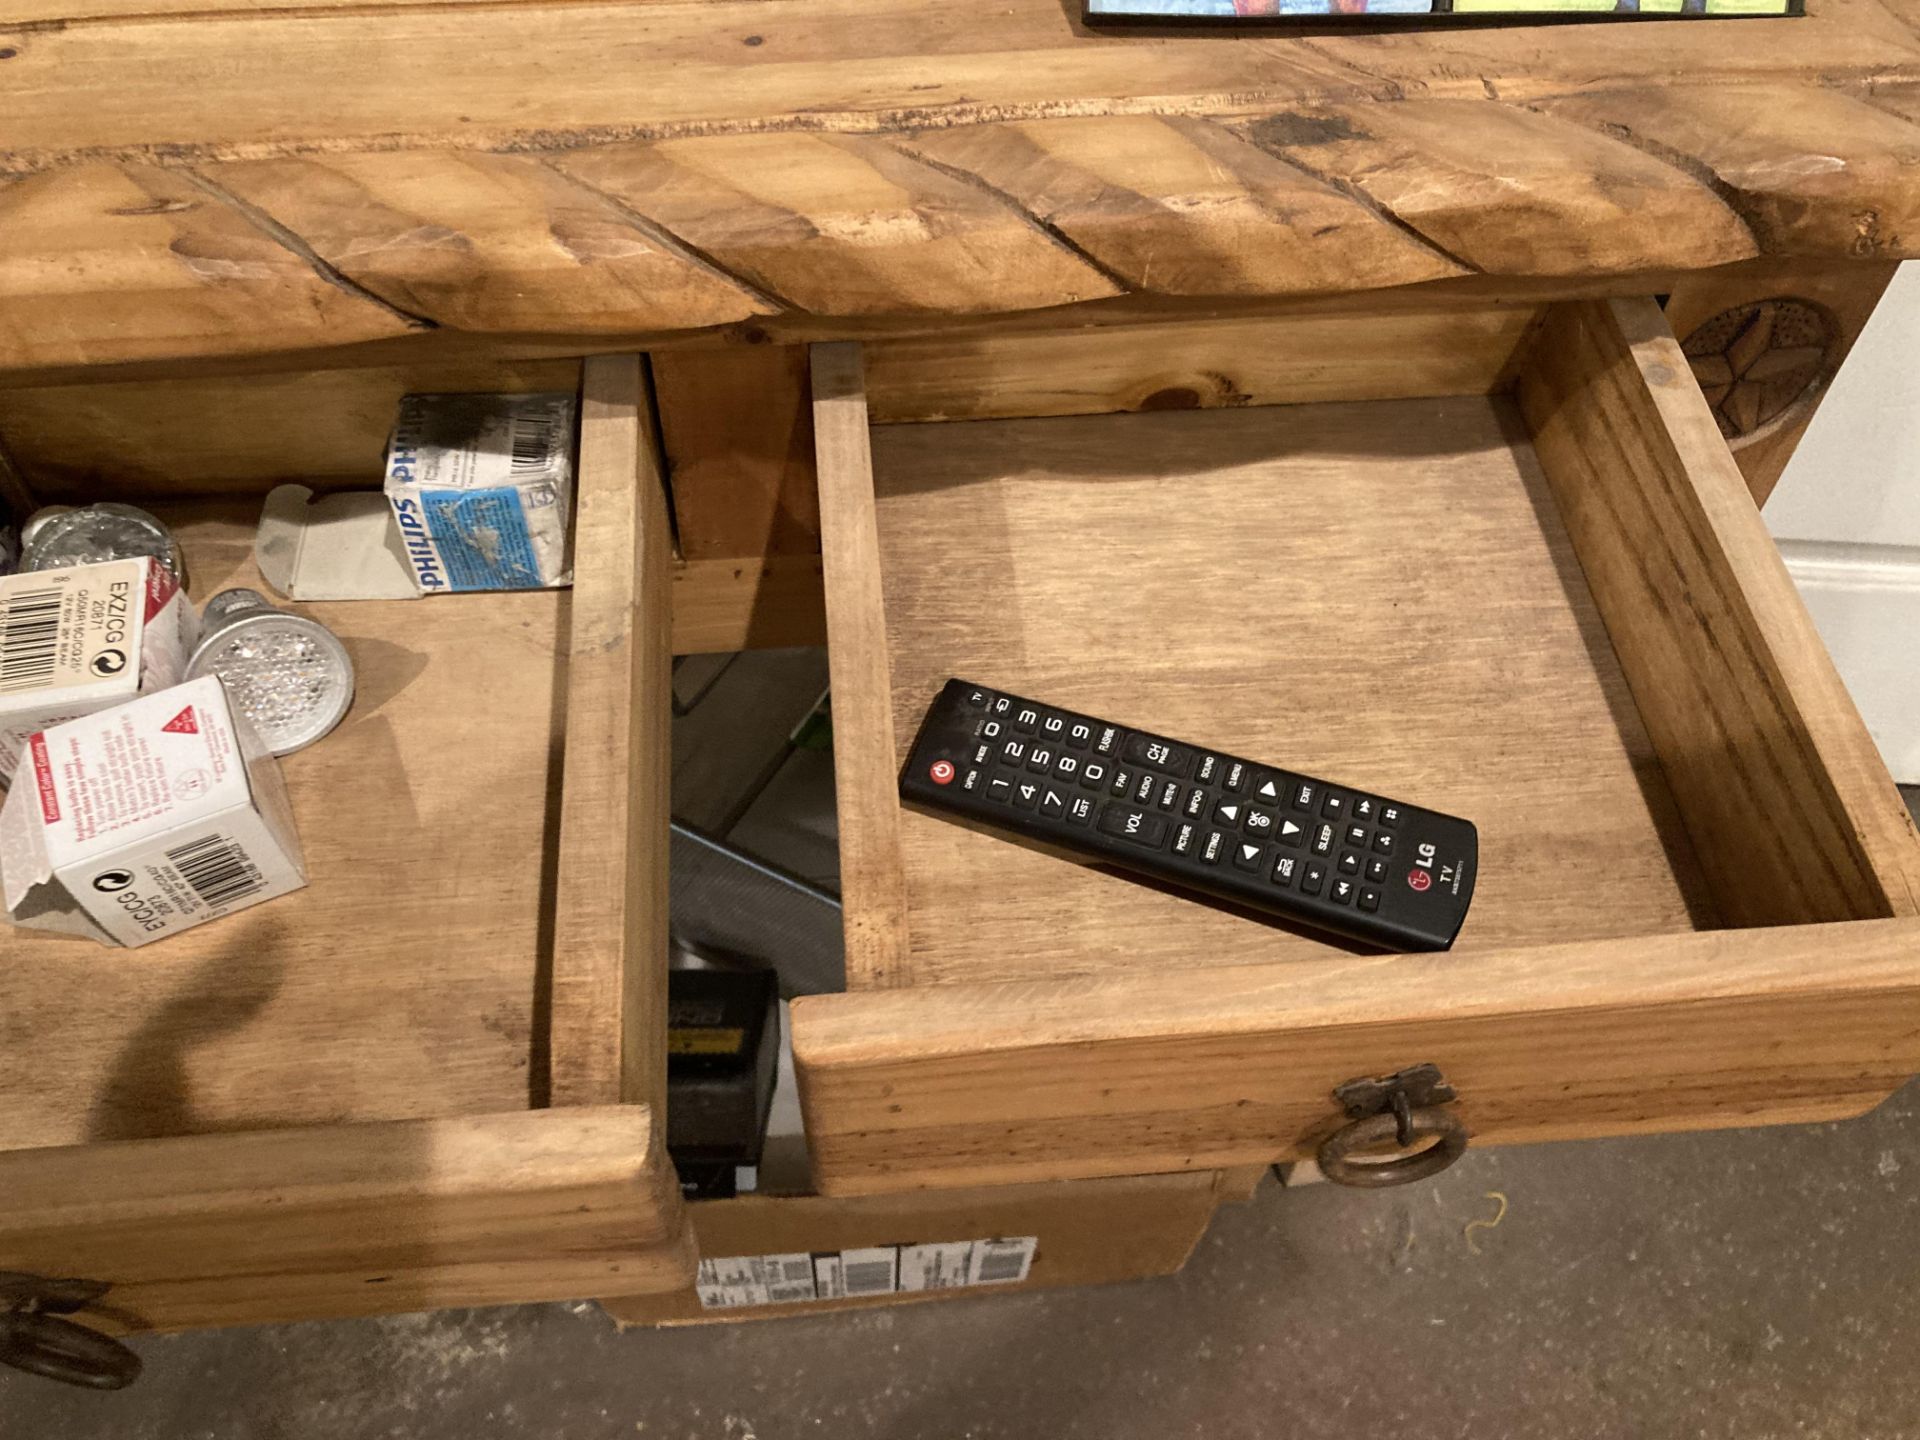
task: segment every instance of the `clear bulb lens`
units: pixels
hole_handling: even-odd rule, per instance
[[[351,663],[336,637],[316,623],[263,606],[230,610],[234,618],[223,626],[218,618],[189,666],[189,677],[211,673],[221,678],[235,711],[245,716],[262,741],[277,755],[289,754],[322,737],[338,723],[350,705],[354,686]]]

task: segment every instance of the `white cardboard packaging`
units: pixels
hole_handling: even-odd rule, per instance
[[[576,398],[569,392],[520,395],[492,394],[411,395],[404,397],[389,446],[384,487],[416,585],[422,593],[552,587],[570,583],[568,541],[572,499]]]
[[[243,719],[233,714],[219,679],[210,675],[31,735],[21,771],[0,812],[0,860],[7,911],[16,924],[81,934],[137,947],[305,886],[304,863],[279,767]]]
[[[0,577],[0,782],[13,776],[28,736],[54,725],[179,683],[197,637],[198,621],[171,571],[153,559],[134,558]]]

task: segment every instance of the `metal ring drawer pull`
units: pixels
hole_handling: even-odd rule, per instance
[[[0,1272],[0,1364],[59,1382],[100,1390],[120,1390],[139,1376],[143,1363],[136,1353],[112,1337],[61,1316],[85,1310],[96,1303],[110,1287],[96,1281],[50,1278],[13,1272]]]
[[[1464,1126],[1452,1112],[1434,1106],[1407,1110],[1403,1116],[1385,1112],[1351,1122],[1324,1141],[1316,1154],[1319,1167],[1328,1180],[1353,1187],[1374,1188],[1405,1184],[1427,1178],[1451,1166],[1466,1150],[1468,1137]],[[1391,1141],[1405,1149],[1421,1137],[1433,1137],[1434,1143],[1416,1152],[1378,1161],[1355,1160],[1349,1156]]]
[[[1435,1064],[1420,1064],[1384,1077],[1361,1077],[1337,1087],[1332,1096],[1350,1121],[1320,1144],[1316,1158],[1320,1170],[1328,1181],[1360,1188],[1378,1188],[1409,1183],[1433,1176],[1456,1162],[1467,1148],[1468,1132],[1454,1111],[1444,1108],[1457,1094]],[[1383,1160],[1360,1160],[1351,1157],[1391,1143],[1408,1152],[1423,1136],[1434,1143],[1416,1151]]]

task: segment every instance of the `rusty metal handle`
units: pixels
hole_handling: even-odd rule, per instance
[[[88,1327],[47,1313],[0,1313],[0,1363],[30,1374],[90,1389],[107,1391],[124,1389],[138,1377],[142,1367],[140,1356],[113,1338]]]
[[[1435,1105],[1374,1114],[1352,1121],[1330,1136],[1319,1147],[1316,1158],[1320,1169],[1329,1181],[1358,1188],[1378,1188],[1409,1183],[1435,1175],[1452,1165],[1467,1150],[1467,1129],[1453,1112]],[[1435,1143],[1417,1152],[1381,1161],[1359,1161],[1348,1157],[1389,1141],[1405,1149],[1420,1137],[1431,1137]]]

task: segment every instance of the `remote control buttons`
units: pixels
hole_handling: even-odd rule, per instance
[[[1187,748],[1143,734],[1134,734],[1126,740],[1120,759],[1131,764],[1146,765],[1168,773],[1184,776],[1191,767],[1194,752]]]
[[[1278,824],[1276,837],[1281,844],[1297,848],[1302,846],[1306,839],[1306,829],[1291,818],[1280,817]]]
[[[1225,777],[1223,781],[1223,786],[1228,792],[1238,793],[1243,789],[1246,778],[1246,767],[1240,762],[1234,761],[1228,763]]]
[[[1269,811],[1249,807],[1246,812],[1244,826],[1249,835],[1264,837],[1273,832],[1275,816]]]
[[[992,740],[998,738],[1003,733],[1003,726],[999,720],[988,720],[981,726],[980,737],[984,740]]]
[[[1042,732],[1049,740],[1057,740],[1061,738],[1066,726],[1065,718],[1056,714],[1048,714],[1043,720],[1041,726]]]
[[[1035,807],[1040,793],[1039,784],[1029,781],[1020,781],[1015,784],[1014,803],[1018,808],[1031,809]]]
[[[1304,869],[1300,887],[1303,893],[1310,895],[1320,895],[1326,878],[1326,867],[1316,862],[1307,862]]]
[[[1203,785],[1212,785],[1221,766],[1217,756],[1210,754],[1203,754],[1200,759],[1195,776],[1196,780]]]
[[[1098,788],[1106,782],[1110,772],[1108,764],[1097,760],[1088,760],[1083,766],[1080,773],[1081,784],[1089,788]]]
[[[1367,835],[1367,830],[1365,826],[1360,824],[1348,824],[1345,833],[1345,840],[1348,845],[1364,848],[1366,843]]]
[[[950,761],[942,759],[934,762],[929,768],[929,775],[934,783],[943,786],[951,783],[955,776],[955,768]]]
[[[1383,859],[1375,857],[1367,860],[1365,870],[1367,880],[1377,883],[1386,880],[1389,868],[1388,863]]]
[[[1119,749],[1124,732],[1113,726],[1096,726],[1096,738],[1094,742],[1095,753],[1108,758],[1114,757]]]
[[[1072,749],[1086,749],[1091,740],[1093,728],[1089,722],[1076,721],[1067,729],[1066,742]]]
[[[1153,795],[1156,787],[1160,783],[1158,777],[1150,773],[1141,773],[1133,791],[1135,803],[1143,805],[1149,802]]]
[[[1016,731],[1027,734],[1034,734],[1039,718],[1038,711],[1030,706],[1022,706],[1013,716],[1012,724]]]
[[[1039,807],[1040,813],[1050,818],[1061,818],[1066,812],[1066,799],[1062,791],[1048,786],[1043,793]]]
[[[1048,746],[1036,745],[1031,749],[1028,764],[1029,769],[1038,772],[1046,772],[1052,768],[1055,752]]]
[[[1271,877],[1272,882],[1277,886],[1286,887],[1291,886],[1302,863],[1298,857],[1281,852],[1276,861]]]
[[[1076,796],[1070,803],[1068,809],[1068,819],[1075,824],[1087,824],[1091,818],[1094,808],[1094,801],[1088,796]]]
[[[1212,831],[1207,836],[1202,849],[1202,859],[1209,864],[1216,864],[1224,853],[1227,843],[1227,835],[1221,831]]]
[[[1315,830],[1312,846],[1313,853],[1318,856],[1327,856],[1333,848],[1335,836],[1334,826],[1330,823],[1322,822]]]
[[[1361,868],[1360,857],[1351,851],[1345,851],[1339,857],[1337,868],[1341,873],[1351,875],[1358,874]]]
[[[1268,802],[1277,806],[1283,798],[1285,783],[1284,778],[1275,772],[1267,771],[1256,771],[1251,778],[1251,795],[1253,799]]]
[[[1328,896],[1337,903],[1345,905],[1351,903],[1355,890],[1353,882],[1345,878],[1339,878],[1334,880]]]
[[[1390,834],[1384,832],[1375,834],[1372,843],[1373,850],[1382,856],[1389,856],[1393,854],[1394,848],[1394,837]]]
[[[1178,780],[1167,780],[1163,784],[1157,806],[1162,810],[1173,810],[1178,802],[1181,786]]]
[[[1199,819],[1205,813],[1209,792],[1201,786],[1195,785],[1188,793],[1183,812],[1188,819]]]
[[[1213,816],[1214,823],[1238,828],[1240,824],[1245,808],[1240,802],[1223,799],[1216,805]]]
[[[1147,848],[1158,848],[1166,838],[1168,823],[1164,818],[1135,806],[1111,802],[1102,811],[1097,827],[1104,833],[1128,840]]]
[[[1241,841],[1236,844],[1234,863],[1239,870],[1256,871],[1260,868],[1263,848],[1259,843]]]
[[[977,768],[968,770],[963,780],[962,785],[963,790],[969,793],[979,793],[983,772]]]
[[[1079,772],[1080,764],[1078,757],[1068,753],[1061,753],[1055,763],[1055,773],[1062,778],[1070,782],[1076,778]]]
[[[1339,819],[1345,814],[1345,798],[1337,792],[1327,792],[1324,797],[1322,807],[1322,814],[1330,818]]]
[[[1380,904],[1380,897],[1379,893],[1370,889],[1361,889],[1359,896],[1358,905],[1361,910],[1370,913],[1377,912]]]
[[[1024,761],[1027,751],[1026,743],[1016,739],[1007,741],[1002,748],[1002,757],[1005,762],[1016,767]]]
[[[966,696],[966,703],[972,708],[986,708],[991,698],[988,692],[977,687],[969,690]]]
[[[1175,855],[1186,856],[1192,852],[1197,833],[1195,826],[1189,823],[1181,823],[1176,830],[1172,851]]]
[[[990,799],[1002,803],[1010,802],[1012,790],[1012,783],[1008,778],[1000,777],[989,780],[987,792]]]
[[[1390,828],[1397,828],[1402,818],[1402,811],[1397,805],[1383,804],[1380,810],[1379,823]]]
[[[1363,823],[1372,823],[1377,817],[1377,804],[1373,799],[1366,797],[1355,797],[1352,806],[1352,816],[1354,820]]]

